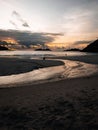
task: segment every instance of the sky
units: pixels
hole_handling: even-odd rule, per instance
[[[45,44],[50,47],[60,47],[71,48],[75,47],[78,48],[82,48],[88,45],[91,41],[95,40],[98,36],[98,0],[0,0],[0,40],[6,41],[8,42],[9,41],[13,43],[15,42],[17,44],[30,46],[31,45],[43,45]]]

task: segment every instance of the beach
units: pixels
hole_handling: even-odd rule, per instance
[[[0,0],[0,130],[98,130],[98,0]]]
[[[65,64],[64,63],[60,61],[47,60],[37,59],[38,60],[34,59],[29,59],[25,58],[24,60],[24,58],[20,59],[16,57],[0,57],[0,76],[5,76],[15,74],[17,74],[29,72],[36,69],[49,67],[53,66],[57,66]]]
[[[5,84],[1,85],[0,92],[0,130],[97,130],[98,128],[98,81],[98,75],[94,73],[95,74],[91,73],[89,75],[77,76],[73,78],[73,73],[75,76],[74,72],[69,74],[69,72],[73,69],[68,71],[69,76],[68,78],[62,77],[56,77],[56,80],[46,80],[46,82],[37,82],[39,83],[35,84],[32,82],[28,82],[9,85],[9,87]],[[50,61],[45,61],[46,63],[43,63],[43,66],[47,63],[48,67],[53,65],[53,68],[55,65],[54,61],[55,62],[59,65],[58,67],[62,66],[63,65],[61,61],[56,61],[48,60]],[[73,64],[72,67],[74,66],[74,71],[76,72],[75,68],[78,68],[76,64]],[[36,60],[38,65],[39,62],[40,64],[44,61],[41,61],[40,62]],[[68,61],[65,63],[77,63],[77,62],[68,62]],[[79,66],[83,65],[82,63],[78,62]],[[79,67],[79,73],[85,71],[81,71]],[[83,68],[85,66],[82,66],[82,70]],[[90,71],[91,69],[92,71],[92,65],[91,67]],[[9,59],[7,62],[9,63]],[[19,65],[19,61],[18,59],[18,63]],[[32,60],[33,62],[34,64],[34,60]],[[42,70],[44,69],[46,68],[42,68]],[[89,64],[88,67],[90,68]]]
[[[68,79],[66,80],[55,82],[41,84],[37,85],[33,85],[31,84],[19,86],[15,88],[12,88],[0,89],[0,129],[2,130],[13,129],[22,130],[20,129],[46,130],[77,130],[97,130],[98,128],[98,81],[98,77],[88,77],[86,78]]]

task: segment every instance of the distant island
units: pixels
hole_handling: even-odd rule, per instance
[[[10,50],[8,48],[0,45],[0,51],[6,50]]]
[[[74,48],[70,48],[72,49],[63,50],[66,51],[82,51],[80,49]]]
[[[8,44],[8,43],[4,41],[0,41],[0,51],[5,50],[10,50],[6,47]]]
[[[73,51],[86,52],[94,52],[92,53],[96,52],[95,53],[97,52],[98,54],[98,39],[96,40],[95,41],[91,43],[86,47],[82,50],[75,48],[67,49],[63,51]]]
[[[52,51],[48,48],[44,49],[40,48],[34,50],[37,51]]]
[[[98,39],[94,41],[88,45],[88,46],[81,50],[81,49],[76,48],[72,48],[64,50],[62,51],[71,51],[84,52],[89,52],[98,53]],[[16,50],[13,48],[11,48],[7,45],[10,45],[8,43],[4,41],[0,41],[0,51],[7,50]],[[45,48],[38,48],[34,50],[36,51],[53,51],[47,47]]]
[[[83,52],[94,52],[92,53],[97,52],[98,52],[98,39],[96,40],[90,44],[85,48],[81,51]]]

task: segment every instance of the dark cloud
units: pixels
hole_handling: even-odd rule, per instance
[[[14,39],[21,45],[29,46],[32,45],[41,45],[41,46],[45,45],[45,43],[53,42],[55,39],[54,35],[57,36],[62,35],[58,33],[56,34],[57,33],[52,34],[54,33],[33,33],[28,31],[24,31],[12,30],[0,30],[0,38],[4,38],[9,37]],[[50,34],[52,35],[49,35]]]
[[[44,35],[57,36],[64,36],[64,34],[62,33],[44,33]]]
[[[76,44],[78,45],[79,44],[89,44],[93,41],[80,40],[82,41],[77,41],[73,44],[77,45]]]
[[[26,22],[22,17],[17,11],[13,11],[12,14],[13,17],[14,15],[17,19],[17,20],[21,22],[23,27],[30,27],[28,23],[27,24],[27,20]]]
[[[21,18],[20,14],[18,12],[14,11],[13,10],[12,15],[18,16],[16,17]]]
[[[25,21],[22,25],[22,26],[27,27],[29,27],[28,23],[26,22]]]
[[[9,22],[16,28],[14,29],[18,29],[18,28],[15,22],[14,22],[10,20]]]

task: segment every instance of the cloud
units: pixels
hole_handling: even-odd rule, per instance
[[[66,6],[66,11],[63,15],[63,19],[61,25],[64,30],[65,28],[66,34],[67,32],[70,36],[70,33],[74,34],[85,33],[92,33],[97,31],[98,25],[98,9],[97,4],[98,6],[98,0],[69,0],[68,3],[69,3],[67,7]]]
[[[28,23],[27,24],[27,20],[26,22],[22,17],[17,11],[13,11],[12,13],[13,14],[11,15],[16,17],[18,21],[20,21],[23,27],[28,27],[29,28],[30,27]]]
[[[30,46],[31,45],[41,45],[42,46],[46,44],[47,43],[53,42],[55,39],[54,35],[57,37],[62,34],[56,33],[58,34],[54,33],[56,34],[50,33],[34,33],[27,31],[12,30],[0,30],[0,39],[2,39],[3,37],[3,39],[8,37],[11,38],[15,39],[20,45]],[[52,35],[47,35],[50,34]]]
[[[87,40],[80,40],[82,41],[78,41],[74,42],[75,45],[84,44],[89,44],[93,41],[87,41],[89,40],[85,41]]]
[[[57,36],[64,36],[64,33],[43,33],[44,35]]]
[[[14,22],[10,20],[9,22],[16,28],[14,29],[18,29],[18,28],[15,22]]]
[[[91,39],[89,40],[84,40],[76,41],[72,44],[73,48],[78,48],[82,49],[86,47],[86,46],[90,44],[94,41],[93,37],[91,41]]]
[[[79,12],[74,12],[70,14],[65,15],[64,18],[64,22],[63,26],[67,32],[68,33],[76,33],[91,32],[92,30],[93,28],[94,30],[94,25],[93,24],[94,18],[92,18],[94,14],[92,13],[94,12],[88,12],[90,11],[86,12],[77,11]]]
[[[25,22],[21,25],[25,27],[29,27],[28,23],[24,21]]]
[[[21,18],[20,14],[18,12],[14,11],[13,10],[12,15],[18,16],[16,17]]]

